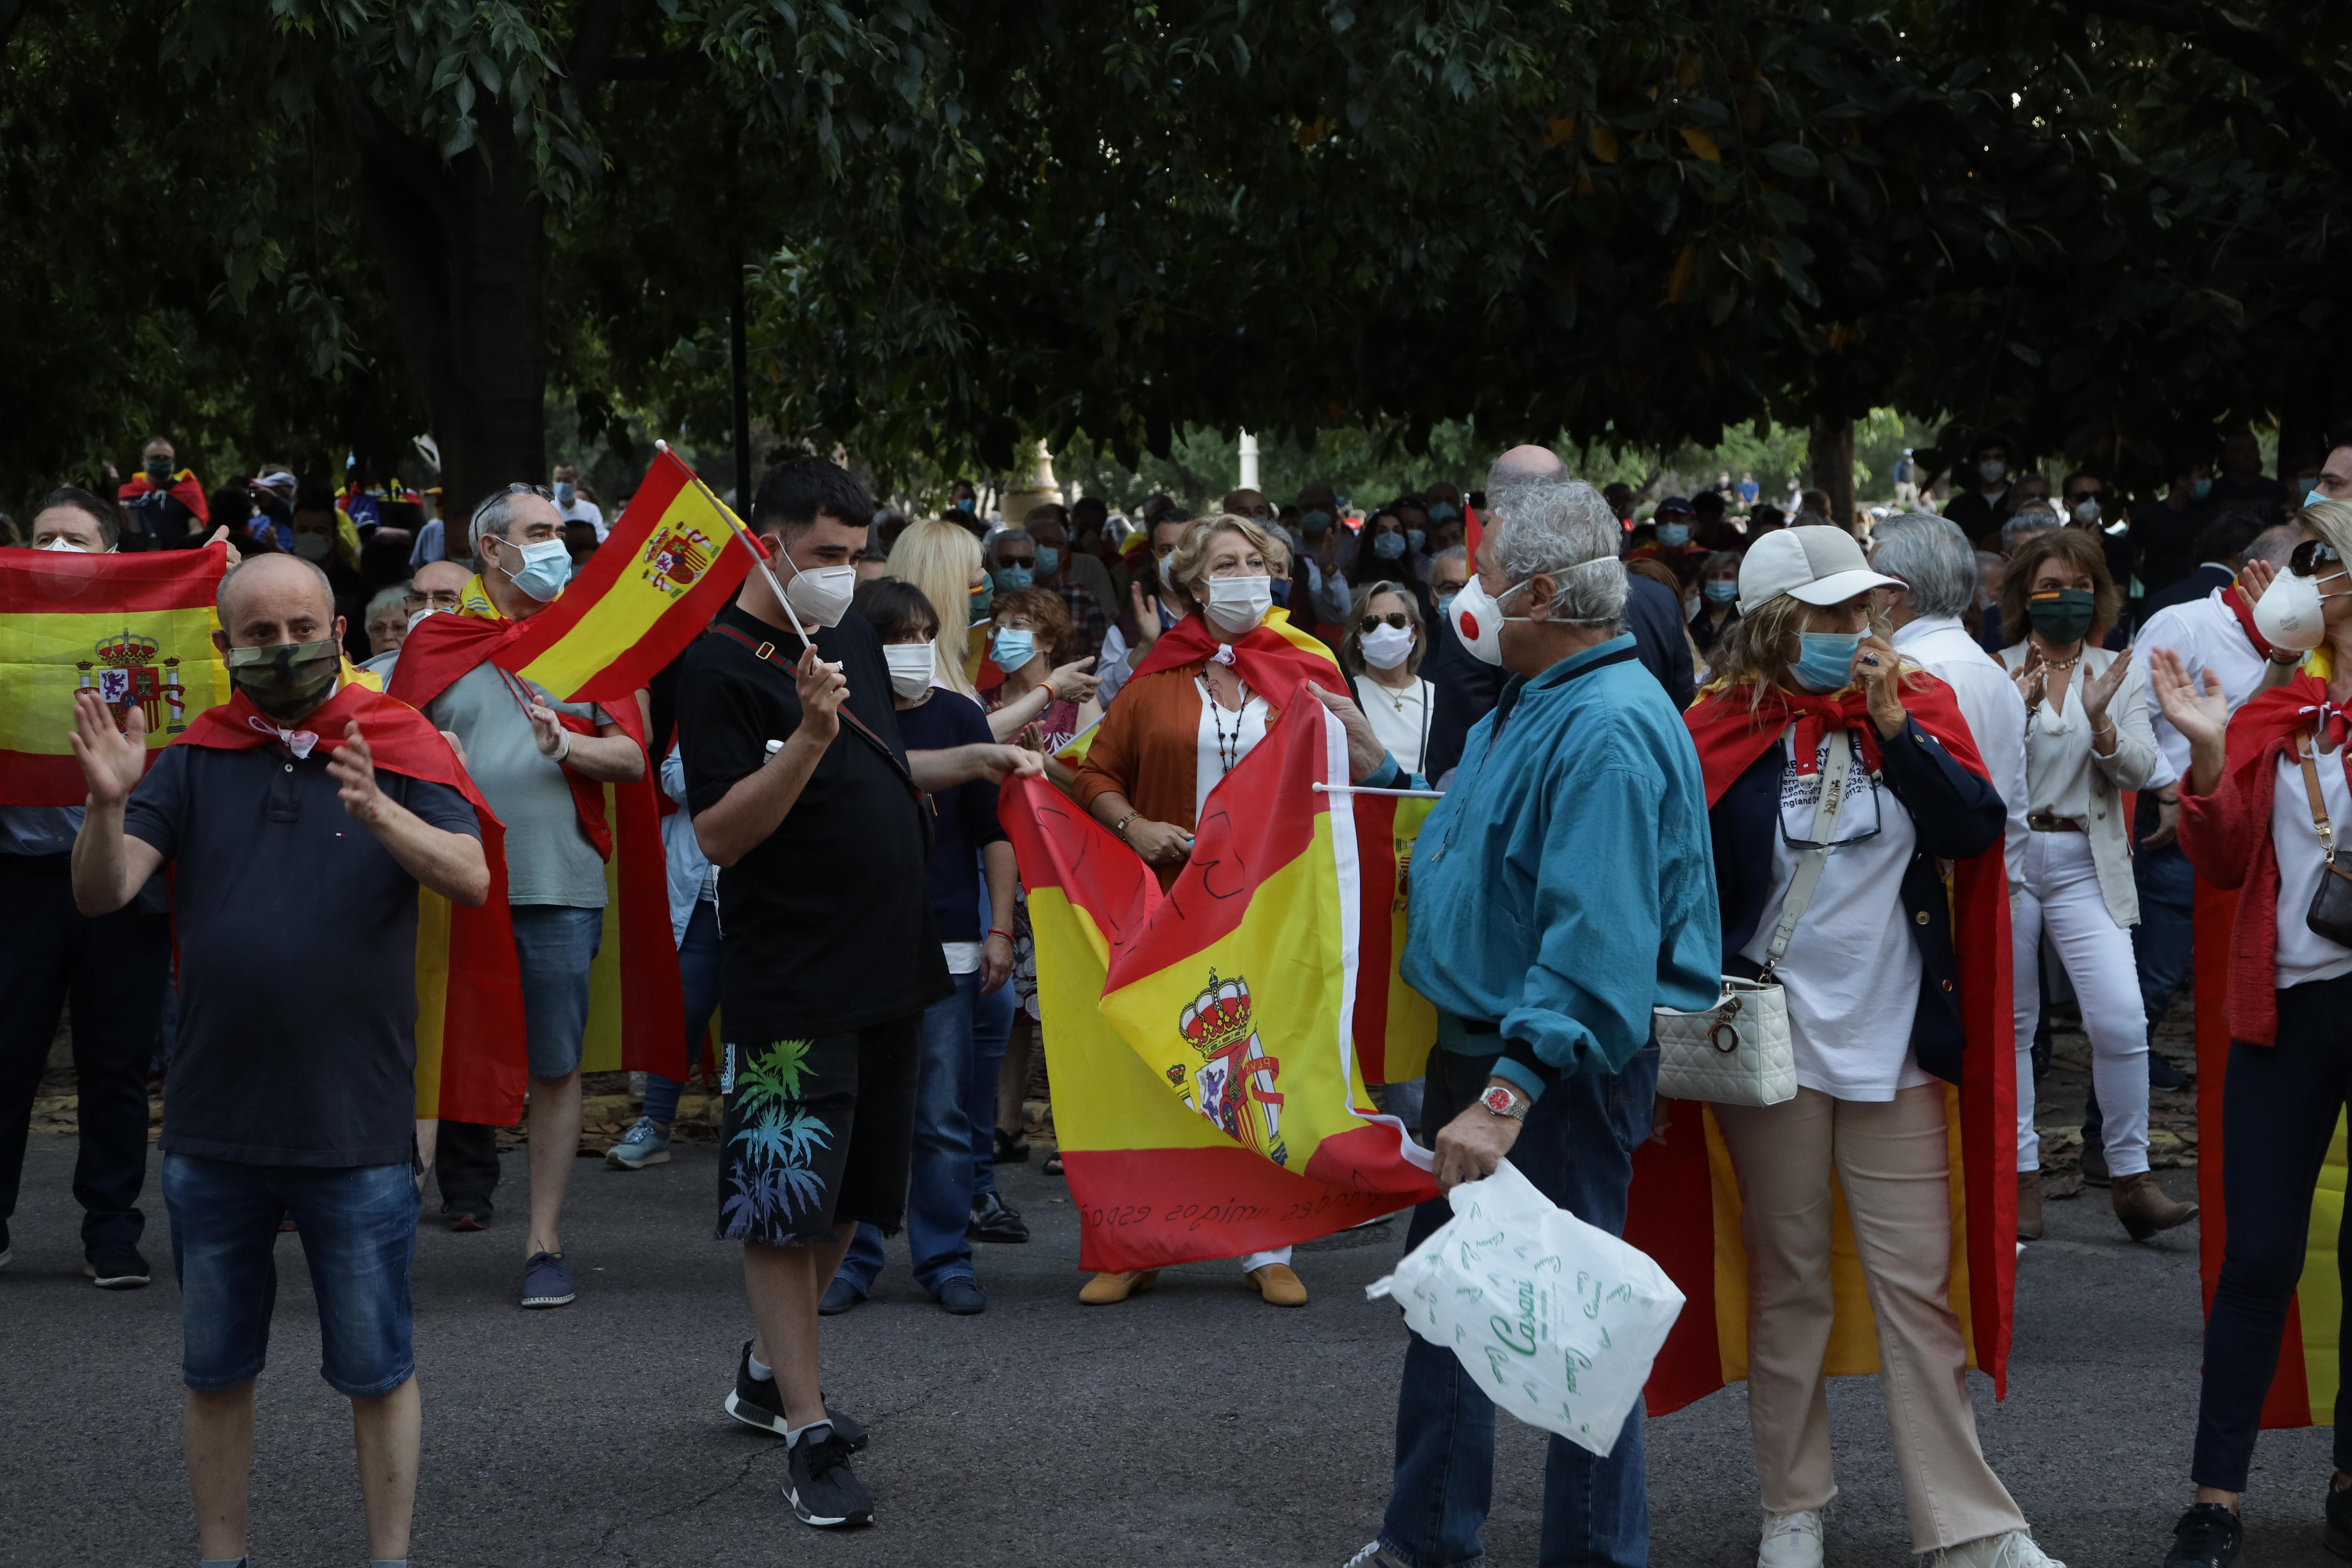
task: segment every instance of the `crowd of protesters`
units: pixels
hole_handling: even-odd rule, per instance
[[[1955,977],[1994,958],[1951,915],[1944,868],[1997,856],[2008,887],[2020,1245],[2044,1232],[2037,1099],[2056,993],[2072,994],[2092,1052],[2081,1164],[2135,1241],[2197,1219],[2150,1172],[2151,1092],[2188,1082],[2148,1042],[2187,977],[2195,882],[2241,889],[2230,1000],[2231,1246],[2209,1324],[2190,1506],[2167,1563],[2226,1568],[2239,1553],[2238,1504],[2352,1049],[2352,894],[2328,924],[2329,825],[2352,814],[2342,746],[2352,683],[2352,446],[2273,480],[2251,436],[2173,458],[2161,496],[2128,509],[2086,471],[2052,486],[1997,434],[1972,442],[1939,516],[1906,453],[1895,510],[1834,522],[1819,490],[1786,517],[1748,478],[1654,504],[1579,482],[1543,447],[1514,447],[1470,494],[1443,481],[1356,511],[1320,484],[1283,503],[1241,488],[1199,516],[1156,496],[1130,520],[1087,498],[989,521],[966,484],[935,519],[884,508],[840,465],[803,457],[767,472],[748,513],[766,558],[634,716],[574,703],[484,662],[412,709],[381,693],[421,616],[524,620],[553,602],[612,524],[574,467],[504,487],[459,521],[400,487],[312,489],[280,464],[209,495],[161,437],[114,497],[61,488],[35,513],[24,543],[88,552],[232,543],[217,631],[245,728],[146,760],[91,700],[75,716],[86,808],[0,808],[0,966],[16,1000],[0,1026],[0,1266],[36,1082],[70,998],[87,1273],[104,1289],[141,1287],[148,1064],[168,1041],[162,1184],[183,1299],[189,1464],[206,1564],[237,1563],[279,1228],[299,1230],[320,1300],[328,1382],[351,1399],[375,1561],[404,1561],[421,1433],[407,1276],[428,1173],[453,1230],[494,1226],[498,1129],[413,1121],[415,889],[507,906],[530,1070],[521,1306],[554,1310],[577,1299],[560,1221],[582,1122],[581,1064],[606,882],[572,785],[658,777],[689,1070],[715,1073],[724,1101],[714,1235],[741,1246],[750,1319],[723,1408],[788,1444],[791,1507],[813,1526],[867,1522],[875,1505],[849,1462],[868,1434],[821,1392],[819,1321],[866,1300],[903,1226],[917,1282],[951,1314],[986,1310],[975,1246],[1028,1240],[994,1167],[1027,1158],[1033,1065],[1050,1033],[1025,897],[995,804],[1008,777],[1046,779],[1170,885],[1209,799],[1281,715],[1227,654],[1286,621],[1328,644],[1354,782],[1439,793],[1413,873],[1405,973],[1440,1018],[1426,1078],[1376,1091],[1453,1186],[1512,1162],[1562,1207],[1622,1231],[1633,1151],[1652,1132],[1657,1062],[1650,1010],[1709,1005],[1721,976],[1776,976],[1789,997],[1797,1097],[1715,1111],[1744,1203],[1760,1568],[1820,1565],[1833,1483],[1824,1383],[1833,1192],[1860,1241],[1915,1549],[1964,1568],[2050,1563],[1979,1447],[1948,1289],[1953,1223],[1947,1098],[1964,1049]],[[1476,1562],[1492,1467],[1493,1409],[1443,1348],[1412,1340],[1403,1367],[1391,1500],[1366,1568]],[[1547,1561],[1642,1563],[1650,1534],[1638,1405],[1607,1457],[1552,1439],[1544,1512]],[[606,1163],[625,1173],[669,1160],[684,1084],[656,1074]],[[1238,1259],[1246,1285],[1272,1307],[1310,1301],[1286,1247]],[[235,920],[280,909],[299,950],[257,973]],[[2328,1542],[2352,1552],[2352,1451],[2339,1447]],[[1077,1300],[1111,1307],[1152,1288],[1150,1271],[1096,1274]],[[2315,700],[2232,714],[2294,680]],[[728,1022],[721,1061],[696,1056],[715,1010]],[[485,861],[483,813],[503,826],[503,872]],[[1413,1213],[1414,1244],[1448,1217],[1442,1200]]]

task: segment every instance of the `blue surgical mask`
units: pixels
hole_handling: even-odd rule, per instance
[[[1005,566],[995,569],[993,575],[998,589],[1007,591],[1032,586],[1034,580],[1034,574],[1031,568],[1026,566]]]
[[[560,507],[568,508],[573,504],[576,493],[575,484],[571,481],[556,481],[552,487],[554,499]]]
[[[1703,593],[1707,600],[1717,603],[1730,603],[1738,598],[1738,585],[1735,579],[1711,579],[1703,584]]]
[[[1833,691],[1849,684],[1852,663],[1862,636],[1858,633],[1801,633],[1800,657],[1790,671],[1794,680],[1806,690],[1820,693]]]
[[[2301,504],[2306,508],[2327,499],[2315,485],[2307,489]]]
[[[1657,542],[1662,547],[1679,548],[1687,544],[1690,531],[1688,525],[1684,523],[1661,523],[1657,529]]]
[[[2201,500],[2208,499],[2212,486],[2212,481],[2210,478],[2192,481],[2192,494],[2195,500]]]
[[[1407,529],[1405,534],[1408,549],[1417,553],[1424,549],[1426,542],[1426,531],[1421,529]]]
[[[1441,501],[1427,509],[1429,517],[1434,521],[1441,521],[1452,520],[1460,516],[1459,511],[1449,503]]]
[[[1041,545],[1035,546],[1035,572],[1038,575],[1050,577],[1057,569],[1060,560],[1058,548]]]
[[[1003,628],[995,632],[991,643],[991,656],[998,668],[1009,674],[1024,667],[1034,658],[1035,652],[1033,632],[1025,628]]]
[[[1284,577],[1276,577],[1272,580],[1270,590],[1275,605],[1287,607],[1292,584],[1290,579]]]
[[[1329,528],[1333,521],[1331,514],[1319,509],[1305,511],[1300,520],[1303,530],[1309,536],[1318,535]]]
[[[976,501],[971,498],[965,498],[958,500],[954,503],[956,509],[971,513],[976,510]]]
[[[522,563],[520,570],[509,570],[501,566],[518,589],[541,603],[553,601],[572,575],[572,564],[565,542],[560,539],[518,544],[507,543],[505,548],[519,552]]]
[[[1450,618],[1451,608],[1458,594],[1450,592],[1442,595],[1436,599],[1437,617],[1443,623]]]
[[[1396,532],[1382,532],[1373,539],[1373,552],[1380,559],[1391,561],[1399,559],[1405,553],[1407,542],[1403,534]]]

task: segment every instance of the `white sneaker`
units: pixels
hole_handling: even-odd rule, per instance
[[[1823,1529],[1822,1516],[1818,1511],[1806,1510],[1785,1514],[1765,1514],[1758,1559],[1758,1568],[1822,1568],[1823,1562]]]
[[[2064,1564],[2046,1555],[2032,1540],[2029,1531],[2020,1530],[1964,1542],[1946,1549],[1933,1558],[1935,1568],[2064,1568]]]

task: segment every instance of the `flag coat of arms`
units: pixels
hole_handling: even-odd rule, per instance
[[[87,796],[87,782],[68,744],[78,692],[93,689],[123,729],[135,710],[144,721],[149,763],[201,713],[228,700],[232,689],[212,634],[218,625],[214,601],[227,563],[225,547],[100,556],[63,551],[0,549],[0,805],[79,806]]]
[[[1133,852],[1042,779],[1007,781],[1001,813],[1019,858],[1037,951],[1040,1001],[1062,1157],[1082,1219],[1081,1266],[1098,1270],[1137,1269],[1247,1253],[1314,1238],[1435,1195],[1426,1153],[1370,1104],[1359,1045],[1365,922],[1389,930],[1390,908],[1364,909],[1364,887],[1395,880],[1393,823],[1368,837],[1359,817],[1363,797],[1317,789],[1348,782],[1345,731],[1319,703],[1301,697],[1207,801],[1188,866],[1167,891]],[[1248,813],[1223,810],[1223,798],[1254,802]]]

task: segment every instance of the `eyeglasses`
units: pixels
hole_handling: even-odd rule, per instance
[[[2295,546],[2289,558],[2288,570],[2295,575],[2307,578],[2322,576],[2322,567],[2341,567],[2342,558],[2332,545],[2324,540],[2307,540]]]
[[[1390,612],[1384,616],[1368,615],[1363,616],[1360,624],[1360,634],[1369,635],[1375,631],[1383,624],[1397,629],[1406,629],[1411,623],[1407,615],[1402,612]]]
[[[457,609],[461,604],[461,593],[457,590],[441,590],[425,594],[411,592],[404,595],[404,604],[409,606],[427,606],[437,609]]]

